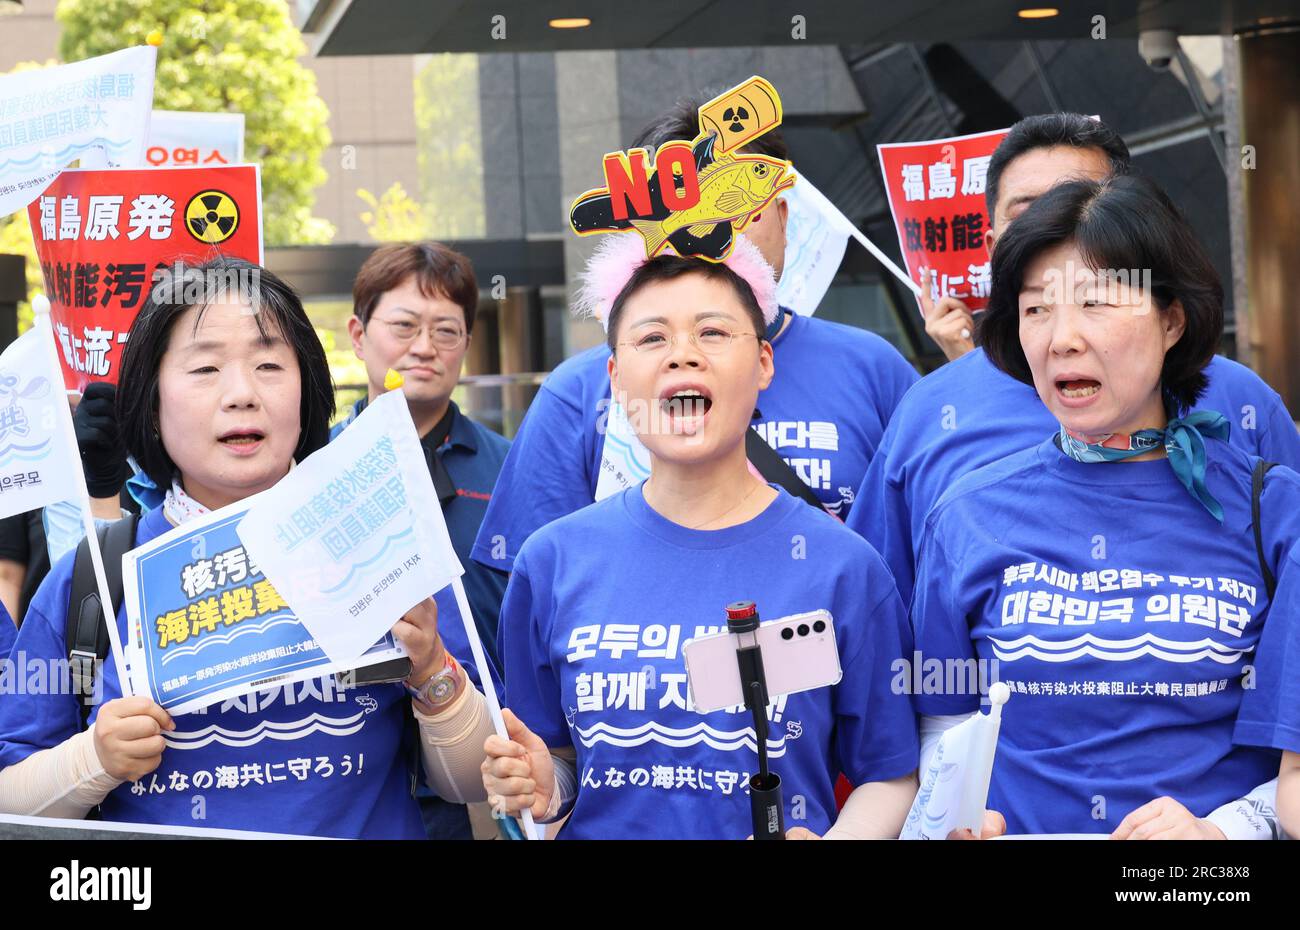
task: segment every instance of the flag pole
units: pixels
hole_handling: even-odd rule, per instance
[[[132,692],[117,626],[89,495],[81,463],[77,461],[74,481],[96,582],[104,621],[108,632],[112,656],[116,669],[121,692],[124,697]],[[54,376],[62,381],[62,371],[51,321],[49,299],[43,294],[36,294],[32,300],[35,325],[41,328]],[[56,417],[69,447],[74,450],[78,448],[70,410],[64,405]]]
[[[886,255],[877,247],[853,224],[849,223],[850,235],[860,243],[918,297],[921,295],[921,286],[913,280],[904,272]]]
[[[478,669],[490,717],[496,733],[504,739],[510,740],[492,680],[491,669],[468,600],[461,576],[457,574],[451,583],[476,668]],[[386,373],[384,381],[385,393],[396,391],[404,395],[402,375],[390,368]],[[523,821],[525,836],[531,840],[540,839],[530,811],[525,809],[520,812],[520,817]],[[450,538],[444,524],[443,533],[450,548]],[[438,516],[443,517],[439,509]]]
[[[497,733],[503,738],[509,739],[501,709],[491,677],[491,667],[488,662],[477,627],[473,618],[461,576],[457,575],[452,582],[457,605],[464,625],[476,667],[480,672],[480,678],[484,685],[483,690],[490,716]],[[524,835],[531,840],[541,838],[537,832],[530,810],[524,809],[519,813],[524,825]]]

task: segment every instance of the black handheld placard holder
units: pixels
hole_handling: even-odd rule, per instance
[[[769,771],[767,746],[768,722],[766,713],[768,698],[761,648],[757,641],[756,632],[760,622],[756,606],[753,601],[739,601],[727,606],[728,630],[738,638],[737,658],[746,707],[751,711],[757,743],[759,770],[749,781],[754,840],[782,840],[785,834],[780,776]]]

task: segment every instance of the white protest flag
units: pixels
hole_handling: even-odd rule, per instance
[[[69,497],[81,472],[81,455],[60,425],[60,419],[69,419],[68,396],[64,392],[64,377],[48,347],[54,345],[48,313],[43,313],[32,327],[12,342],[0,357],[0,518],[33,510]]]
[[[863,233],[820,191],[801,174],[796,184],[783,195],[789,204],[785,266],[778,288],[778,302],[806,316],[814,313],[837,271],[845,249],[845,237],[853,237],[912,292],[919,295],[920,287]]]
[[[794,186],[783,195],[788,207],[784,266],[777,293],[778,303],[801,315],[810,316],[814,314],[831,284],[845,253],[851,225],[832,204],[829,210],[823,205],[830,202],[804,177],[800,175]]]
[[[996,682],[989,688],[990,713],[978,713],[943,733],[929,765],[923,775],[918,793],[905,822],[900,839],[946,839],[951,832],[969,828],[976,836],[980,835],[1000,726],[1002,706],[1009,698],[1009,689],[1003,682]]]
[[[32,300],[34,326],[0,354],[0,517],[36,509],[59,500],[73,499],[80,507],[104,619],[108,629],[111,651],[124,695],[129,693],[129,682],[120,639],[112,614],[108,585],[86,485],[50,317],[50,302],[44,294],[35,294]]]
[[[414,606],[451,583],[496,734],[508,738],[483,647],[461,579],[464,570],[456,556],[405,396],[399,389],[378,396],[333,442],[310,456],[271,489],[259,495],[237,528],[246,550],[331,660],[347,668]],[[522,815],[528,838],[536,838],[530,813]]]
[[[81,470],[78,448],[59,426],[59,420],[70,416],[61,372],[46,343],[54,344],[47,313],[39,316],[34,327],[21,336],[0,354],[0,518],[37,509],[69,497]]]
[[[392,390],[369,404],[338,438],[297,465],[288,477],[258,497],[237,529],[245,548],[331,661],[345,668],[382,637],[405,613],[464,573],[452,546],[419,439],[403,394]]]
[[[604,438],[600,468],[594,500],[599,501],[639,483],[650,476],[650,454],[635,432],[622,406],[611,396],[606,414],[603,418]]]
[[[69,64],[0,77],[0,218],[25,208],[73,161],[84,157],[90,167],[142,167],[152,105],[157,48],[144,45]]]

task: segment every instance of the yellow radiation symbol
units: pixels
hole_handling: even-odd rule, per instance
[[[230,195],[218,190],[205,190],[195,195],[187,205],[185,213],[186,227],[192,236],[201,242],[215,244],[223,242],[232,236],[238,227],[240,216],[238,206]]]

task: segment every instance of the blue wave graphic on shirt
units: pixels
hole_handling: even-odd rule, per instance
[[[278,614],[256,624],[242,625],[230,632],[204,637],[199,643],[167,650],[160,660],[164,666],[174,659],[181,656],[194,655],[208,646],[220,643],[229,643],[238,637],[247,633],[260,633],[279,625],[299,622],[293,614]]]
[[[345,718],[332,718],[316,713],[296,721],[279,722],[264,720],[246,730],[230,730],[214,724],[199,731],[163,733],[168,748],[188,750],[200,749],[214,742],[233,748],[247,747],[268,739],[283,741],[292,741],[318,733],[333,736],[347,736],[358,732],[364,725],[365,710]]]
[[[357,572],[373,564],[386,554],[392,543],[411,535],[414,527],[409,527],[405,530],[387,538],[379,551],[371,558],[363,562],[353,565],[341,583],[331,588],[324,589],[322,593],[327,594],[333,594],[349,586]]]
[[[1009,640],[990,637],[997,659],[1010,662],[1026,657],[1054,663],[1069,662],[1085,656],[1110,661],[1131,661],[1148,655],[1168,662],[1187,663],[1209,659],[1224,665],[1236,663],[1247,650],[1222,644],[1208,638],[1188,642],[1164,639],[1150,632],[1128,639],[1108,639],[1086,633],[1068,640],[1054,641],[1031,635]]]
[[[67,145],[58,152],[51,154],[43,152],[39,152],[27,159],[13,159],[0,162],[0,170],[4,170],[14,167],[20,168],[35,164],[38,160],[47,159],[58,161],[65,159],[71,159],[75,154],[92,147],[103,147],[114,154],[132,144],[130,140],[126,140],[114,142],[100,136],[96,138],[83,143]]]
[[[743,748],[757,753],[757,741],[752,727],[731,731],[718,730],[703,722],[685,729],[666,727],[655,721],[650,721],[633,728],[618,728],[601,721],[588,728],[574,727],[585,746],[590,747],[601,742],[620,747],[632,747],[651,742],[674,747],[684,747],[703,743],[718,751],[732,751]],[[777,758],[785,754],[786,734],[777,739],[769,738],[767,742],[769,757]]]

